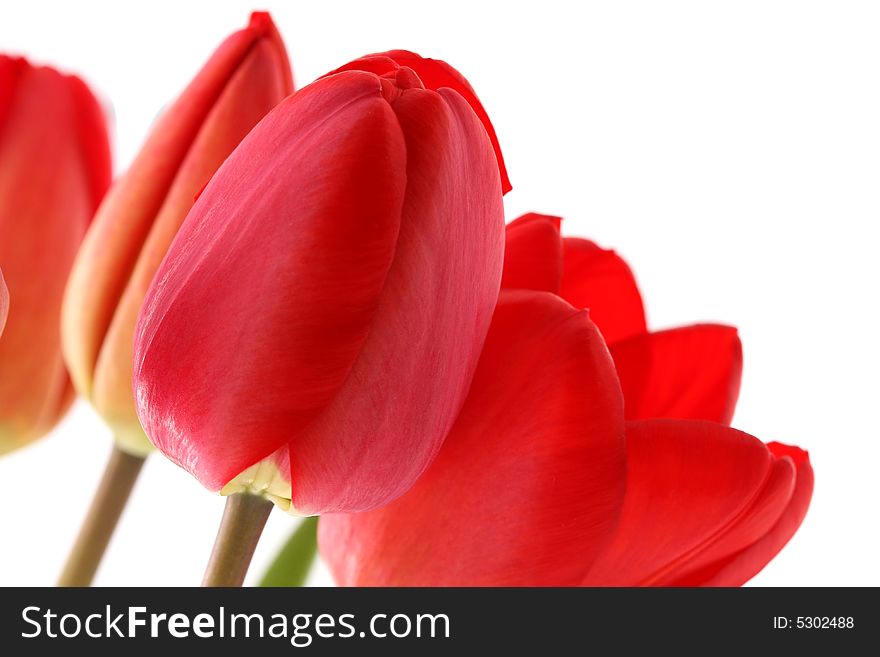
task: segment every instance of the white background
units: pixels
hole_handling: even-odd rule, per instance
[[[878,398],[877,225],[880,208],[880,16],[871,2],[509,2],[376,2],[267,2],[289,48],[298,85],[365,53],[402,47],[449,61],[470,79],[496,124],[515,189],[505,200],[509,219],[529,210],[564,215],[566,233],[591,237],[627,256],[639,277],[654,328],[712,319],[738,325],[744,343],[745,373],[735,425],[764,439],[795,443],[810,451],[817,479],[813,505],[799,534],[753,583],[763,585],[880,585],[877,465],[880,459],[876,412]],[[162,105],[176,95],[225,35],[247,24],[250,2],[29,2],[0,4],[0,48],[81,73],[114,109],[116,170],[124,170]],[[80,521],[110,446],[110,436],[88,407],[80,403],[55,432],[38,444],[0,460],[0,584],[51,584]],[[96,583],[108,585],[197,584],[224,504],[159,455],[148,463]],[[258,576],[296,521],[274,512],[250,573]],[[317,571],[311,581],[329,583],[326,571]]]

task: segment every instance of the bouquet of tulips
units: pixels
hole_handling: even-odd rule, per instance
[[[317,549],[339,585],[644,586],[741,585],[762,569],[790,539],[807,513],[814,483],[808,453],[796,447],[763,441],[729,427],[740,387],[742,351],[736,328],[708,323],[652,332],[633,273],[621,256],[586,239],[563,236],[560,217],[529,213],[504,225],[503,195],[511,189],[498,138],[474,88],[452,65],[399,49],[361,57],[296,90],[282,38],[267,13],[254,13],[248,26],[226,39],[156,123],[130,167],[112,183],[106,120],[99,103],[81,79],[0,55],[0,454],[24,446],[52,429],[78,394],[92,405],[116,436],[111,457],[58,584],[89,585],[144,461],[158,451],[228,502],[203,584],[240,586],[272,508],[305,519],[269,571],[268,584],[300,584]]]

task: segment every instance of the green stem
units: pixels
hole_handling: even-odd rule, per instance
[[[131,455],[114,446],[97,490],[58,581],[58,586],[69,587],[90,585],[112,536],[145,460],[143,457]]]
[[[202,582],[202,587],[241,587],[255,550],[273,505],[271,501],[248,493],[238,493],[228,497],[222,519],[210,558]]]

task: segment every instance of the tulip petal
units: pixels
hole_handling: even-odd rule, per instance
[[[611,360],[599,334],[585,312],[578,312],[549,293],[503,290],[468,398],[438,457],[408,493],[388,506],[367,513],[323,515],[319,524],[319,548],[339,585],[561,585],[577,583],[612,531],[622,499],[625,467],[622,404]]]
[[[795,475],[790,459],[774,459],[765,445],[749,435],[715,423],[681,420],[651,420],[627,423],[627,487],[625,500],[614,538],[583,580],[586,585],[685,585],[693,583],[692,575],[721,559],[735,554],[767,534],[779,520],[792,497]]]
[[[290,92],[290,66],[270,19],[256,16],[245,32],[253,40],[224,78],[218,78],[207,93],[213,102],[202,109],[201,122],[194,133],[180,134],[182,124],[193,120],[189,113],[194,90],[202,87],[222,49],[193,81],[148,140],[130,172],[117,183],[106,206],[100,212],[80,252],[65,298],[65,353],[76,366],[78,384],[117,435],[117,442],[130,451],[142,451],[151,448],[140,430],[131,392],[132,348],[136,318],[150,282],[193,203],[193,199],[245,135]],[[141,243],[127,242],[135,231],[123,229],[137,213],[122,210],[119,199],[137,188],[160,204],[156,216],[142,216],[147,232]],[[159,167],[160,159],[172,154],[156,151],[156,144],[177,138],[187,140],[169,185],[150,188],[157,180],[139,178],[150,161]],[[95,362],[91,362],[92,336],[86,351],[81,343],[86,331],[94,329],[98,316],[110,311],[112,316],[102,336]],[[108,283],[102,280],[110,265],[130,268],[121,287],[101,299],[96,293]],[[133,259],[126,263],[117,259],[122,255]]]
[[[139,418],[154,444],[211,490],[219,490],[239,473],[281,448],[322,412],[352,372],[352,364],[367,338],[397,243],[404,192],[406,153],[400,127],[373,74],[350,73],[316,82],[283,102],[247,136],[219,169],[187,217],[147,295],[136,331],[134,376]]]
[[[660,418],[701,419],[727,424],[731,422],[739,392],[742,369],[742,347],[735,328],[728,326],[703,324],[640,335],[612,344],[610,348],[617,369],[624,395],[627,420]]]
[[[396,254],[371,331],[345,385],[321,417],[290,442],[293,505],[303,513],[366,510],[388,502],[406,492],[436,454],[465,399],[498,295],[503,244],[503,210],[498,175],[490,142],[467,104],[455,93],[412,88],[398,96],[392,105],[405,135],[407,152],[406,198]]]
[[[559,292],[563,268],[563,251],[560,233],[560,217],[529,213],[518,218],[506,226],[506,238],[502,287],[509,289],[527,289],[548,291],[554,293]]]
[[[760,572],[783,548],[800,526],[806,514],[812,495],[814,480],[813,472],[807,452],[796,447],[770,442],[767,446],[776,459],[789,459],[793,462],[796,473],[796,481],[791,499],[779,520],[768,533],[744,550],[717,563],[704,570],[689,577],[695,585],[708,586],[740,586]]]
[[[147,140],[123,177],[110,190],[80,251],[65,295],[62,330],[65,356],[72,377],[81,393],[93,399],[99,410],[136,424],[130,392],[131,335],[135,316],[149,282],[199,190],[254,124],[292,90],[292,78],[282,42],[268,15],[255,12],[248,26],[226,39],[175,102],[159,117]],[[100,378],[98,392],[93,391],[94,377]],[[107,354],[101,355],[105,343],[109,345]]]
[[[53,426],[69,403],[69,382],[60,351],[59,321],[61,301],[69,269],[109,177],[109,146],[96,101],[79,80],[48,68],[30,66],[24,61],[0,57],[4,92],[0,133],[0,248],[0,262],[11,297],[12,308],[0,344],[0,453],[39,437]]]
[[[601,331],[607,344],[646,332],[647,328],[642,298],[632,272],[624,260],[613,251],[604,249],[590,241],[577,238],[565,238],[563,242],[564,264],[560,295],[575,307],[589,309],[591,317]]]
[[[355,70],[367,71],[382,76],[401,67],[409,68],[417,74],[425,88],[437,91],[444,88],[452,89],[466,101],[481,121],[494,149],[502,185],[502,194],[512,190],[497,135],[487,113],[470,84],[461,73],[444,61],[424,58],[417,54],[406,50],[393,50],[362,57],[328,74],[332,75],[342,71]]]

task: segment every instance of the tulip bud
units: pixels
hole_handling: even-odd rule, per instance
[[[303,514],[370,509],[390,501],[407,490],[434,457],[463,402],[484,341],[499,290],[503,249],[503,219],[500,165],[484,123],[463,95],[447,86],[432,91],[418,70],[438,65],[427,60],[403,67],[386,56],[384,72],[346,70],[324,77],[285,100],[252,131],[218,171],[195,204],[146,296],[135,337],[134,384],[140,421],[156,446],[210,489],[225,494],[246,491],[261,494],[288,510]]]
[[[0,344],[0,454],[39,438],[54,426],[72,402],[73,391],[62,359],[58,326],[64,285],[77,250],[97,206],[110,181],[111,169],[109,145],[103,113],[91,92],[81,80],[46,67],[34,67],[23,59],[0,56],[0,263],[13,305]],[[5,289],[0,295],[0,317],[6,313],[7,299]]]
[[[118,447],[132,454],[144,455],[152,449],[137,420],[131,388],[132,344],[136,317],[149,284],[198,193],[237,144],[264,115],[292,91],[292,78],[285,48],[268,14],[254,13],[247,27],[227,38],[176,101],[162,115],[127,172],[113,186],[99,210],[76,261],[65,296],[62,329],[64,355],[78,393],[85,395],[114,431]]]

